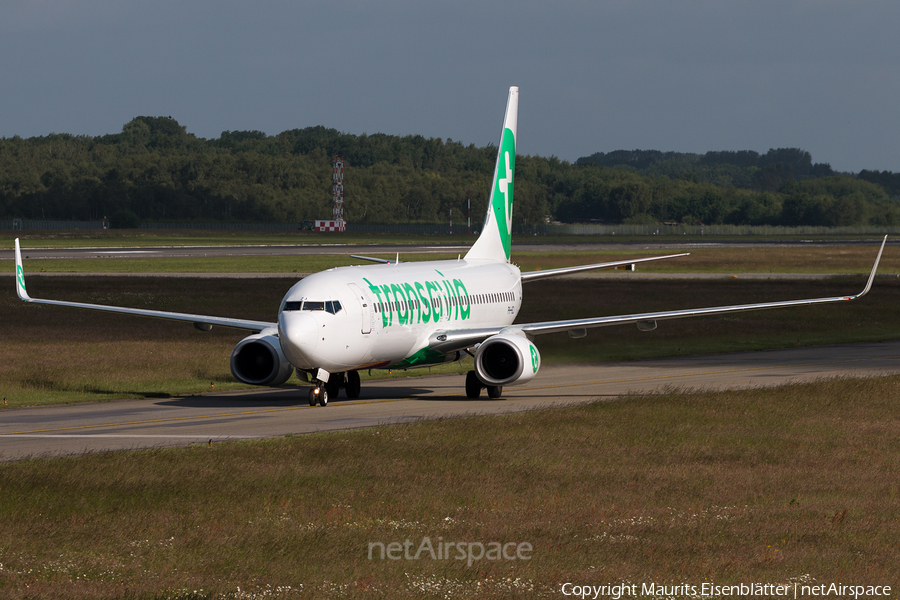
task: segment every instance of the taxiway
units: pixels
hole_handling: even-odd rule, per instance
[[[627,400],[627,394],[657,392],[670,388],[707,389],[730,389],[771,386],[838,376],[873,376],[900,373],[900,341],[592,364],[544,367],[531,385],[506,388],[501,399],[466,400],[463,376],[458,374],[382,380],[364,382],[361,399],[332,401],[327,407],[308,407],[305,387],[293,387],[224,394],[5,409],[0,412],[0,460],[14,460],[34,456],[70,455],[90,452],[213,443],[229,440],[275,437],[480,414],[499,414],[596,401]]]

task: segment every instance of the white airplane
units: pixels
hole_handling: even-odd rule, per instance
[[[18,297],[27,302],[75,307],[190,322],[204,332],[216,325],[254,332],[236,345],[231,356],[231,372],[237,380],[251,385],[272,386],[283,385],[296,370],[298,377],[313,384],[309,392],[309,404],[325,406],[343,388],[350,399],[360,395],[359,370],[420,367],[456,361],[466,355],[474,356],[474,370],[467,373],[465,388],[468,398],[477,398],[485,387],[490,398],[500,398],[503,386],[524,384],[536,377],[542,360],[533,340],[537,335],[567,331],[573,338],[583,337],[589,328],[632,323],[645,332],[654,329],[660,320],[854,300],[870,290],[886,240],[885,235],[864,290],[856,295],[568,320],[513,324],[523,299],[523,282],[596,269],[633,268],[635,264],[686,255],[678,254],[522,273],[510,260],[518,98],[518,87],[510,87],[488,209],[482,232],[464,258],[407,263],[362,257],[380,264],[334,268],[308,276],[294,285],[284,297],[274,322],[256,321],[32,298],[26,292],[19,239],[15,240]]]

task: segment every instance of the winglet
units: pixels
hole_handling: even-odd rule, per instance
[[[15,238],[15,245],[16,271],[16,286],[18,297],[22,300],[27,302],[31,300],[26,290],[25,284],[23,264],[20,247],[19,238]]]
[[[864,290],[859,294],[850,299],[856,299],[861,297],[868,293],[873,283],[874,279],[886,242],[888,236],[885,235],[878,253],[873,267]]]

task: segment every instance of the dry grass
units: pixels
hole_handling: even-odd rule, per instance
[[[466,598],[559,597],[561,583],[780,583],[797,580],[897,586],[900,527],[898,421],[896,407],[900,376],[869,380],[836,380],[771,389],[718,393],[677,392],[503,417],[473,418],[275,440],[0,464],[0,598],[244,598],[293,597]],[[370,542],[418,542],[427,536],[434,540],[528,542],[534,547],[530,561],[391,560],[367,559]]]

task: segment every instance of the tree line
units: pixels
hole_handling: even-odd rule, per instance
[[[319,126],[268,135],[258,131],[225,131],[216,139],[197,138],[171,117],[136,117],[117,134],[93,137],[58,134],[24,139],[17,137],[0,139],[0,218],[99,220],[108,216],[114,226],[135,226],[141,221],[291,223],[331,217],[332,155],[344,157],[345,218],[352,223],[401,223],[448,222],[451,208],[458,223],[464,219],[468,192],[473,223],[480,223],[485,211],[497,148],[421,136],[352,135]],[[554,157],[517,156],[514,223],[537,224],[547,220],[641,223],[662,222],[793,225],[900,224],[900,174],[863,171],[859,175],[835,173],[828,164],[812,163],[809,153],[798,149],[776,149],[762,155],[752,151],[694,154],[651,151],[620,151],[581,158],[573,164]]]

